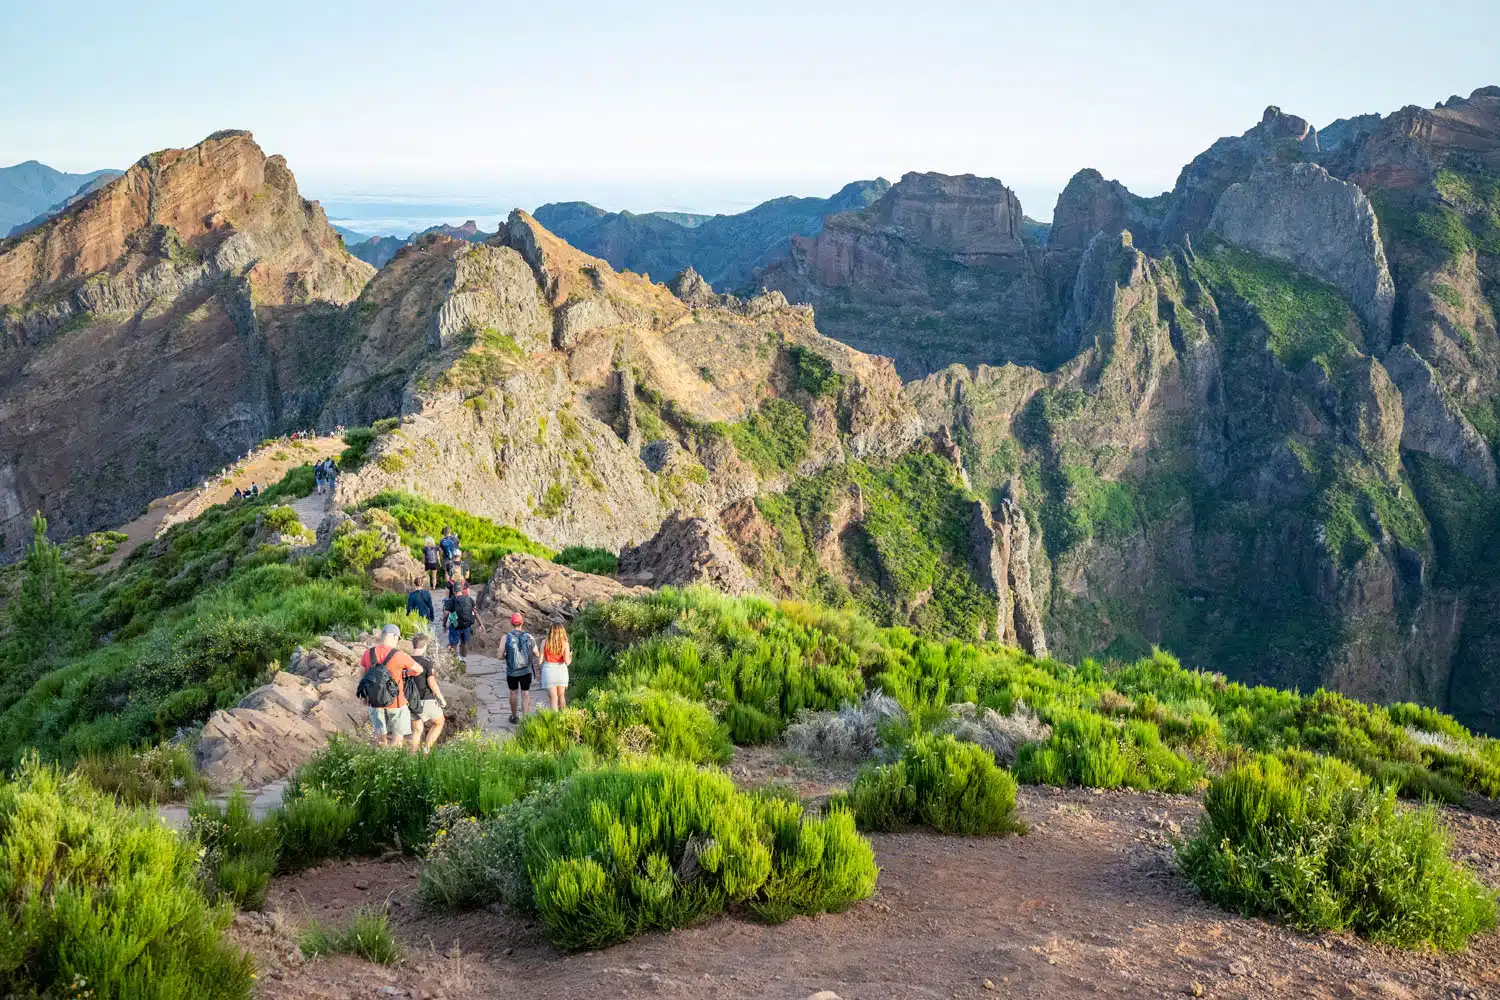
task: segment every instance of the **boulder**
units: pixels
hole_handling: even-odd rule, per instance
[[[750,574],[716,525],[703,518],[682,516],[679,512],[672,512],[653,537],[639,545],[625,547],[620,556],[621,579],[654,587],[705,584],[732,595],[753,593],[759,590]]]
[[[494,615],[498,631],[513,613],[523,614],[528,630],[543,634],[550,624],[568,622],[587,605],[622,595],[648,593],[647,587],[628,586],[611,577],[585,573],[528,554],[512,553],[502,558],[492,577],[487,591],[480,601],[481,612]]]
[[[1348,298],[1373,339],[1369,347],[1378,352],[1390,341],[1395,291],[1372,205],[1359,186],[1331,176],[1323,167],[1313,163],[1259,163],[1246,181],[1231,185],[1220,198],[1208,227],[1239,247],[1295,265],[1334,286]]]

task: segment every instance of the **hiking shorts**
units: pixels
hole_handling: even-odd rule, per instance
[[[442,722],[444,718],[444,710],[436,699],[425,699],[418,719],[424,723]]]
[[[469,643],[472,639],[473,631],[473,626],[464,628],[454,627],[449,627],[448,632],[448,643],[451,647]]]
[[[508,689],[513,691],[517,690],[530,691],[532,680],[532,673],[528,673],[520,675],[507,675],[506,679],[507,683]]]
[[[410,712],[407,706],[369,709],[369,716],[376,735],[383,736],[406,737],[412,733]]]
[[[543,689],[560,688],[567,688],[569,684],[569,667],[562,663],[543,663],[541,682]]]

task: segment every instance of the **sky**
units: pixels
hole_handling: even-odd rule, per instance
[[[1244,132],[1273,103],[1320,126],[1338,117],[1433,103],[1500,81],[1500,2],[1485,0],[1215,3],[1029,2],[697,2],[568,3],[257,0],[253,3],[0,0],[0,166],[33,158],[69,172],[124,166],[153,149],[193,144],[218,128],[249,128],[266,151],[285,154],[305,196],[321,199],[333,219],[487,221],[552,200],[587,200],[610,209],[734,212],[779,194],[828,195],[850,180],[925,170],[998,176],[1016,191],[1028,215],[1045,220],[1071,174],[1089,166],[1147,196],[1171,187],[1182,165],[1220,136]]]

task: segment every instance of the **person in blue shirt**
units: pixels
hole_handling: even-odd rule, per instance
[[[431,595],[424,585],[424,580],[420,576],[413,579],[410,591],[407,596],[406,610],[418,614],[430,623],[436,618]]]

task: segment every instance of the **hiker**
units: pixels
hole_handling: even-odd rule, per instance
[[[250,489],[250,495],[253,497],[259,497],[260,489],[257,483],[252,482]]]
[[[473,636],[473,631],[476,626],[482,631],[486,629],[479,616],[474,598],[470,595],[467,584],[463,584],[459,592],[444,600],[445,619],[448,629],[448,636],[450,652],[456,649],[460,659],[467,657],[467,647]]]
[[[323,461],[319,460],[314,466],[315,482],[318,495],[324,494],[327,474]]]
[[[511,617],[512,628],[505,636],[501,646],[502,656],[506,663],[506,678],[511,712],[508,720],[513,724],[518,721],[518,714],[524,714],[530,711],[530,688],[537,658],[534,637],[522,627],[524,620],[520,613],[514,613]],[[518,700],[521,708],[518,713]]]
[[[450,557],[444,561],[444,572],[448,585],[450,596],[456,592],[455,585],[461,587],[468,582],[469,565],[464,558],[461,549],[455,549]]]
[[[426,536],[422,550],[424,568],[428,577],[430,589],[437,590],[438,574],[442,566],[442,552],[431,536]]]
[[[404,746],[412,731],[411,716],[405,691],[407,677],[421,674],[422,668],[410,656],[398,648],[401,635],[399,625],[387,624],[382,629],[376,645],[367,650],[360,661],[364,671],[356,689],[356,695],[368,705],[370,719],[380,746]]]
[[[560,624],[553,624],[543,645],[542,656],[541,685],[547,694],[552,710],[566,709],[566,692],[569,682],[569,669],[572,657],[569,639],[565,628]]]
[[[445,726],[445,710],[448,704],[435,675],[434,660],[427,655],[430,638],[427,634],[418,634],[412,640],[414,661],[423,669],[420,674],[408,679],[408,699],[410,706],[420,704],[420,710],[415,710],[412,719],[412,750],[418,752],[427,753],[438,740]],[[427,733],[424,744],[424,728]]]
[[[424,618],[431,625],[435,618],[435,613],[430,592],[424,586],[424,579],[419,576],[413,578],[407,597],[406,610],[417,614]]]
[[[451,558],[460,548],[459,539],[450,526],[445,526],[439,544],[445,556]]]
[[[242,499],[243,497],[242,491],[238,488],[236,488],[233,495],[233,499]]]

